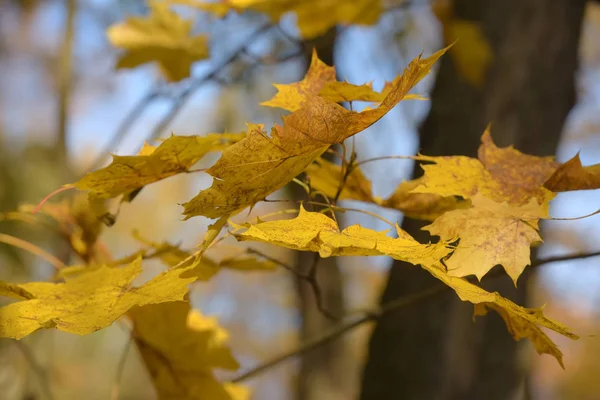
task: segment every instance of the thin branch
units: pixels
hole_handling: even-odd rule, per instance
[[[133,340],[131,333],[128,338],[125,346],[122,352],[117,368],[114,383],[112,387],[111,394],[111,400],[118,400],[120,393],[121,382],[129,352],[132,346]]]
[[[332,320],[339,320],[343,318],[335,315],[333,313],[326,309],[323,303],[323,297],[320,285],[319,284],[317,278],[318,265],[321,258],[318,252],[314,254],[313,262],[305,279],[305,280],[310,286],[315,298],[315,303],[318,311],[323,315],[328,318]]]
[[[538,258],[533,260],[530,267],[537,267],[541,265],[555,262],[568,261],[583,259],[600,256],[600,251],[596,251],[598,252],[576,254],[559,256],[554,256],[543,258]]]
[[[259,256],[278,265],[297,276],[300,280],[305,282],[310,286],[315,298],[316,308],[326,317],[335,320],[340,320],[342,317],[336,316],[325,308],[323,304],[322,292],[317,279],[318,262],[320,261],[320,257],[318,253],[314,253],[314,259],[307,273],[304,274],[286,263],[268,255],[254,248],[247,248],[246,252],[250,254],[254,254]]]
[[[13,340],[13,342],[20,351],[26,360],[32,370],[39,380],[40,386],[47,400],[54,400],[55,398],[51,389],[51,385],[46,372],[42,366],[40,365],[32,351],[22,341],[18,340]]]
[[[266,361],[244,373],[234,378],[232,382],[237,383],[259,374],[289,359],[303,355],[342,336],[346,333],[368,322],[376,320],[389,313],[416,304],[452,289],[448,286],[438,283],[423,291],[415,294],[406,296],[389,302],[383,305],[378,309],[372,311],[368,311],[362,316],[333,328],[325,333],[305,342],[298,347],[283,354]],[[600,256],[600,251],[590,253],[550,257],[544,258],[539,258],[531,262],[531,267],[538,267],[544,264],[555,262],[582,259],[591,257]],[[492,277],[497,277],[504,274],[493,274]]]
[[[41,248],[31,243],[19,238],[6,234],[0,233],[0,242],[19,248],[29,252],[42,258],[52,265],[57,269],[65,268],[65,263],[53,255],[49,253]]]
[[[157,82],[151,88],[134,106],[120,123],[112,137],[104,147],[100,150],[88,169],[89,170],[96,170],[102,165],[106,156],[113,151],[120,145],[135,123],[141,116],[147,108],[160,94],[158,89],[159,85]]]
[[[356,168],[364,164],[377,161],[384,160],[400,159],[405,160],[417,160],[417,156],[383,156],[379,157],[376,157],[363,160],[360,161],[355,163],[354,168]]]
[[[216,65],[209,73],[201,77],[193,79],[188,87],[182,91],[172,104],[169,110],[154,128],[147,139],[152,140],[160,136],[163,132],[179,113],[183,107],[195,92],[198,89],[207,82],[217,78],[219,73],[226,68],[247,51],[257,38],[273,26],[269,23],[264,23],[253,33],[247,39],[244,44],[231,53],[231,55],[221,62]]]
[[[67,164],[66,159],[66,145],[68,132],[68,126],[69,110],[72,88],[72,75],[73,53],[74,31],[74,25],[76,13],[77,0],[66,0],[67,16],[64,37],[60,52],[58,74],[58,121],[57,142],[56,146],[60,156],[61,167],[66,168]]]
[[[302,279],[306,277],[294,268],[286,263],[268,255],[254,248],[247,248],[246,251],[249,254],[253,254],[263,258],[276,264],[287,270]]]

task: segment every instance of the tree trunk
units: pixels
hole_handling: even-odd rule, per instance
[[[311,352],[302,357],[297,385],[296,400],[315,400],[323,398],[335,398],[336,394],[345,386],[345,370],[343,360],[345,345],[343,341],[335,341],[321,348],[316,352]],[[298,297],[298,306],[302,321],[300,336],[301,342],[313,338],[337,323],[324,315],[317,307],[313,288],[304,280],[296,279],[296,285]],[[342,315],[344,310],[343,281],[339,268],[336,262],[337,258],[333,257],[319,260],[317,278],[324,308],[333,315]],[[336,29],[332,29],[324,35],[312,41],[304,43],[306,66],[310,64],[313,48],[315,48],[320,59],[328,65],[334,65],[334,51],[337,34]],[[307,252],[298,252],[296,260],[297,267],[303,274],[307,274],[314,260],[314,254]],[[301,196],[307,196],[301,188],[297,193]]]
[[[493,58],[480,88],[472,86],[461,77],[451,56],[447,55],[442,59],[435,87],[431,95],[431,111],[420,128],[421,152],[427,155],[461,155],[476,156],[480,136],[488,123],[492,122],[492,137],[499,146],[513,145],[522,151],[540,155],[554,155],[565,120],[575,101],[575,73],[577,68],[578,46],[585,0],[456,0],[453,5],[455,18],[479,23],[493,52]],[[498,315],[491,315],[472,321],[473,306],[460,301],[455,294],[449,292],[386,316],[378,321],[370,342],[370,355],[363,374],[362,399],[505,399],[522,398],[525,391],[523,363],[519,362],[518,348]],[[391,269],[387,286],[382,297],[382,303],[431,287],[436,281],[422,269],[396,261]],[[482,284],[487,290],[496,290],[520,304],[526,301],[527,276],[521,276],[517,290],[508,277]],[[405,219],[402,227],[419,240],[429,240],[426,232],[420,231],[421,222]]]

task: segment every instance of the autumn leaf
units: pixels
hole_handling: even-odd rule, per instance
[[[163,303],[135,309],[128,314],[134,323],[134,338],[160,399],[201,400],[242,400],[245,392],[235,385],[221,383],[215,378],[214,369],[236,370],[239,366],[227,345],[228,334],[218,323],[214,317],[207,317],[196,310],[192,310],[188,301]]]
[[[113,155],[113,162],[105,168],[89,173],[73,185],[81,190],[87,190],[95,197],[99,199],[107,199],[130,193],[147,185],[180,173],[184,173],[209,152],[222,150],[243,138],[246,134],[219,134],[215,133],[204,136],[172,136],[165,140],[157,147],[145,145],[139,154],[135,156],[121,156]]]
[[[248,240],[264,242],[295,250],[318,252],[321,257],[340,256],[362,256],[387,255],[395,259],[406,261],[415,264],[435,264],[450,251],[444,243],[422,245],[396,226],[398,238],[387,237],[387,232],[379,232],[356,225],[351,226],[341,231],[334,220],[318,212],[309,212],[301,208],[297,217],[293,219],[264,222],[253,225],[246,226],[247,230],[243,233],[233,232],[236,239],[243,241]],[[244,226],[233,226],[240,230]]]
[[[484,35],[480,23],[464,19],[456,18],[454,11],[454,1],[450,0],[435,0],[432,5],[433,12],[442,25],[444,43],[448,44],[458,42],[450,51],[450,55],[459,74],[463,78],[471,85],[475,87],[481,87],[484,81],[485,75],[494,55],[490,45]]]
[[[444,197],[429,193],[409,193],[415,188],[422,184],[422,178],[402,182],[388,199],[383,200],[373,196],[371,190],[372,184],[364,175],[359,167],[354,166],[347,176],[339,197],[340,200],[354,200],[374,203],[383,207],[401,210],[407,217],[426,220],[433,220],[445,212],[458,208],[465,208],[470,207],[470,202],[458,199],[454,196]],[[336,194],[340,184],[346,175],[341,166],[319,158],[307,168],[305,172],[313,189],[320,192],[333,199]]]
[[[254,11],[266,14],[274,23],[278,23],[281,17],[291,12],[295,13],[297,18],[297,24],[303,39],[311,39],[323,35],[331,28],[339,24],[372,25],[376,23],[383,11],[382,0],[305,0],[301,1],[295,0],[221,0],[218,8],[205,1],[195,0],[183,0],[191,5],[214,13],[218,16],[222,16],[224,12],[222,6],[227,6],[232,10],[237,12],[248,11]]]
[[[319,252],[322,257],[358,255],[387,255],[393,258],[420,265],[441,281],[457,292],[461,300],[483,305],[497,310],[505,320],[512,334],[518,339],[525,337],[531,339],[538,351],[552,354],[562,364],[562,355],[558,349],[537,325],[546,327],[571,338],[578,338],[568,328],[543,316],[541,310],[523,308],[502,297],[497,293],[490,293],[462,278],[451,276],[439,262],[449,250],[443,243],[424,245],[417,242],[406,233],[398,228],[398,238],[394,239],[382,232],[378,232],[355,225],[340,231],[335,221],[320,213],[306,211],[302,208],[298,217],[290,220],[270,221],[247,226],[244,233],[233,233],[238,240],[251,240],[269,243],[296,250]],[[533,218],[539,210],[533,205],[522,210],[506,210],[505,214],[517,213]],[[491,205],[487,201],[476,198],[476,202],[485,211],[485,207],[504,207],[504,205]],[[465,210],[454,210],[444,215]],[[483,310],[478,307],[477,312]]]
[[[553,162],[550,157],[537,157],[521,153],[511,147],[505,148],[498,148],[492,143],[489,129],[482,135],[482,144],[479,151],[479,159],[463,156],[453,156],[431,157],[422,155],[416,156],[418,160],[433,163],[421,165],[424,171],[423,182],[410,193],[433,193],[443,196],[459,196],[468,199],[479,193],[485,197],[501,203],[506,202],[515,205],[527,204],[531,198],[536,198],[540,204],[547,204],[556,195],[542,186],[544,182],[551,174],[551,166]]]
[[[320,60],[317,55],[316,50],[313,49],[311,63],[303,80],[299,82],[288,84],[274,84],[278,92],[271,100],[261,103],[262,106],[276,107],[291,111],[296,111],[300,109],[306,100],[307,95],[311,94],[316,95],[321,91],[326,83],[336,81],[336,76],[335,67],[329,66]]]
[[[41,328],[47,329],[56,328],[62,331],[82,335],[91,333],[107,327],[133,307],[172,301],[182,300],[188,290],[186,286],[196,278],[181,279],[181,270],[169,271],[161,274],[139,287],[132,287],[132,281],[142,272],[141,257],[124,268],[117,268],[102,266],[81,274],[63,283],[34,282],[17,285],[9,285],[3,284],[1,294],[6,295],[8,291],[27,300],[16,302],[0,308],[0,337],[6,337],[20,339]]]
[[[433,64],[447,49],[442,49],[424,60],[419,57],[411,62],[395,86],[379,107],[358,113],[347,110],[335,103],[309,94],[302,108],[285,117],[283,126],[275,125],[269,137],[263,130],[263,125],[250,125],[247,137],[224,150],[221,158],[207,172],[215,178],[211,187],[202,191],[194,198],[184,205],[185,219],[200,215],[210,218],[218,218],[238,211],[254,204],[282,187],[307,168],[310,163],[328,149],[330,145],[338,143],[365,129],[377,121],[396,105],[430,70]]]
[[[593,165],[584,167],[582,164],[578,154],[571,159],[557,168],[544,184],[546,188],[554,192],[560,192],[578,190],[583,190],[596,189],[600,188],[600,164]]]
[[[564,368],[562,353],[547,335],[541,330],[539,326],[545,327],[571,339],[578,339],[578,336],[570,332],[569,328],[555,321],[544,316],[542,309],[531,309],[522,307],[503,297],[497,292],[490,293],[462,278],[451,276],[447,274],[442,266],[423,266],[428,271],[435,277],[454,290],[462,301],[468,301],[475,305],[475,316],[486,314],[488,308],[497,311],[504,320],[509,331],[516,340],[527,338],[532,341],[539,355],[545,353],[556,358],[560,365]]]
[[[492,140],[489,125],[481,139],[482,143],[478,151],[478,158],[499,185],[512,193],[500,193],[507,198],[512,198],[513,203],[526,203],[530,197],[536,197],[540,203],[549,201],[555,196],[542,187],[560,164],[556,162],[552,156],[540,157],[522,153],[515,149],[512,145],[504,148],[498,148]]]
[[[527,206],[514,206],[492,202],[479,194],[473,197],[473,207],[466,209],[458,209],[447,212],[439,217],[431,224],[422,228],[446,241],[450,241],[461,238],[450,258],[445,261],[449,275],[462,277],[474,274],[479,280],[496,265],[502,265],[515,284],[526,266],[530,264],[530,246],[540,244],[542,240],[538,232],[538,222],[540,218],[548,218],[548,209],[540,205],[533,198]]]
[[[208,58],[209,54],[207,37],[203,35],[192,36],[192,21],[184,20],[177,14],[171,11],[167,3],[156,1],[149,1],[150,15],[143,17],[130,17],[123,23],[117,24],[108,28],[107,35],[110,41],[114,46],[124,49],[125,53],[120,57],[117,63],[117,68],[133,68],[149,62],[157,62],[162,73],[168,81],[178,81],[190,76],[191,65],[196,61]]]

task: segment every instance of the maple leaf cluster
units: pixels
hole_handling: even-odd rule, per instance
[[[217,236],[227,225],[237,241],[257,241],[291,249],[318,253],[320,257],[385,255],[421,267],[457,293],[461,300],[474,304],[474,315],[485,315],[490,309],[500,313],[514,339],[529,338],[538,352],[553,355],[562,366],[562,353],[540,327],[545,327],[573,339],[578,338],[567,327],[545,316],[541,309],[529,309],[481,288],[470,276],[481,279],[499,264],[515,284],[531,261],[530,248],[540,243],[539,220],[550,218],[549,205],[557,192],[600,188],[600,166],[583,166],[577,156],[562,165],[552,158],[526,155],[511,147],[498,148],[492,140],[490,127],[484,133],[477,158],[458,156],[434,157],[422,155],[410,157],[422,163],[423,177],[401,183],[388,199],[375,198],[368,180],[353,156],[336,164],[321,157],[327,150],[373,125],[401,101],[421,98],[409,92],[424,78],[448,47],[426,58],[416,57],[404,71],[378,92],[369,84],[358,85],[337,81],[335,69],[322,62],[314,51],[309,70],[301,82],[276,86],[278,94],[262,104],[291,112],[267,134],[263,125],[249,123],[246,132],[184,136],[172,135],[156,146],[146,144],[136,156],[114,156],[111,164],[89,174],[71,185],[88,195],[73,197],[73,203],[46,203],[40,212],[56,221],[83,263],[59,268],[54,282],[0,283],[0,295],[17,301],[0,308],[0,336],[20,339],[39,329],[56,329],[82,335],[103,329],[124,315],[132,322],[132,334],[162,398],[247,399],[247,389],[215,379],[213,368],[236,369],[238,365],[227,346],[227,334],[215,320],[189,308],[189,285],[198,280],[208,280],[224,267],[239,270],[275,270],[275,262],[244,251],[219,259],[210,253],[218,244]],[[151,14],[144,18],[132,18],[109,29],[108,36],[115,45],[126,50],[117,66],[130,67],[156,60],[168,80],[179,80],[189,75],[191,63],[209,56],[204,36],[192,36],[191,25],[169,9],[170,4],[186,4],[221,16],[230,11],[261,10],[274,20],[289,12],[296,12],[301,33],[310,38],[339,23],[372,23],[380,16],[379,1],[340,2],[336,1],[226,1],[211,4],[193,0],[151,2]],[[122,259],[112,260],[98,243],[105,200],[114,199],[129,203],[145,186],[173,176],[192,172],[193,166],[210,152],[222,152],[217,162],[205,172],[213,176],[213,183],[183,205],[185,219],[201,216],[216,220],[197,249],[189,252],[169,243],[155,243],[135,233],[143,248]],[[392,225],[392,235],[355,225],[340,229],[333,212],[339,200],[354,200],[400,210],[408,217],[431,221],[424,229],[440,239],[422,244],[396,225]],[[308,211],[301,205],[295,218],[234,224],[229,219],[266,198],[302,174],[311,199],[306,204],[322,208]],[[137,287],[132,282],[141,273],[143,259],[159,258],[169,269]],[[367,101],[372,105],[361,112],[347,110],[339,102]],[[24,207],[14,218],[28,219],[32,207]],[[330,17],[315,25],[314,9]],[[327,198],[327,204],[311,201],[317,195]],[[369,13],[356,13],[365,7]]]

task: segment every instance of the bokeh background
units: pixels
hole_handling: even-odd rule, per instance
[[[278,29],[268,30],[216,78],[197,86],[183,106],[174,104],[191,83],[163,84],[156,67],[149,65],[130,70],[113,70],[118,53],[107,41],[105,29],[128,16],[147,13],[143,0],[0,0],[0,211],[9,212],[24,204],[35,204],[53,190],[110,161],[108,154],[136,154],[144,142],[173,133],[180,135],[243,131],[246,121],[270,124],[281,120],[279,111],[258,106],[274,94],[273,82],[285,83],[299,80],[307,69],[308,49],[315,46],[323,59],[335,64],[339,78],[358,84],[372,81],[376,89],[395,77],[419,53],[429,54],[444,45],[443,25],[427,0],[400,1],[373,26],[341,28],[312,43],[298,42],[294,16],[283,18]],[[215,315],[231,334],[231,345],[244,370],[294,348],[332,324],[317,313],[311,291],[285,270],[245,273],[224,271],[210,281],[194,284],[192,302],[206,314]],[[570,326],[583,337],[575,343],[553,335],[565,354],[565,371],[549,356],[537,356],[529,344],[523,344],[524,364],[531,364],[531,399],[600,399],[600,317],[600,266],[597,258],[541,266],[531,285],[530,305],[546,305],[545,314]],[[44,399],[40,376],[49,381],[57,399],[108,399],[115,383],[118,365],[129,338],[118,324],[84,338],[53,331],[37,332],[20,343],[0,339],[0,399]],[[308,355],[293,358],[249,380],[255,399],[357,399],[372,326],[367,324]],[[125,204],[115,225],[104,230],[101,239],[115,257],[128,255],[141,245],[131,236],[134,228],[153,241],[170,241],[188,249],[199,243],[209,221],[202,218],[182,221],[180,205],[211,183],[205,174],[172,177],[144,189],[132,204]],[[580,150],[584,165],[598,162],[600,151],[600,6],[588,1],[578,50],[580,66],[576,72],[577,101],[564,127],[557,158],[564,162]],[[392,260],[357,257],[327,261],[321,279],[329,304],[346,311],[377,305]],[[412,155],[419,149],[418,128],[430,109],[429,101],[404,101],[381,121],[355,138],[359,159],[389,155]],[[181,8],[182,15],[196,16],[196,31],[211,34],[212,59],[194,64],[192,77],[201,77],[241,47],[266,19],[260,14],[229,15],[223,19]],[[598,216],[576,221],[554,221],[544,225],[542,256],[600,250]],[[45,280],[53,271],[44,261],[12,246],[0,242],[0,279],[11,281]],[[412,164],[404,159],[365,164],[365,174],[373,181],[375,195],[387,196],[412,173]],[[152,399],[156,395],[137,353],[130,350],[120,382],[120,399]],[[600,195],[594,191],[562,194],[553,203],[552,215],[569,218],[598,210]],[[0,220],[0,232],[20,237],[56,254],[61,248],[60,237],[18,221]],[[374,219],[345,212],[343,225],[359,223],[371,228],[386,229]],[[298,256],[286,250],[264,247],[270,254],[293,264]],[[434,83],[434,73],[417,86],[415,92],[427,96]],[[66,49],[72,52],[72,68],[65,84],[63,64]],[[284,205],[268,204],[254,208],[252,215],[262,215]],[[74,7],[72,43],[67,38],[69,7]],[[372,208],[389,219],[402,220],[401,213]],[[137,106],[141,112],[135,123],[122,127]],[[163,269],[159,263],[147,262],[148,275]],[[208,166],[217,155],[204,162]]]

